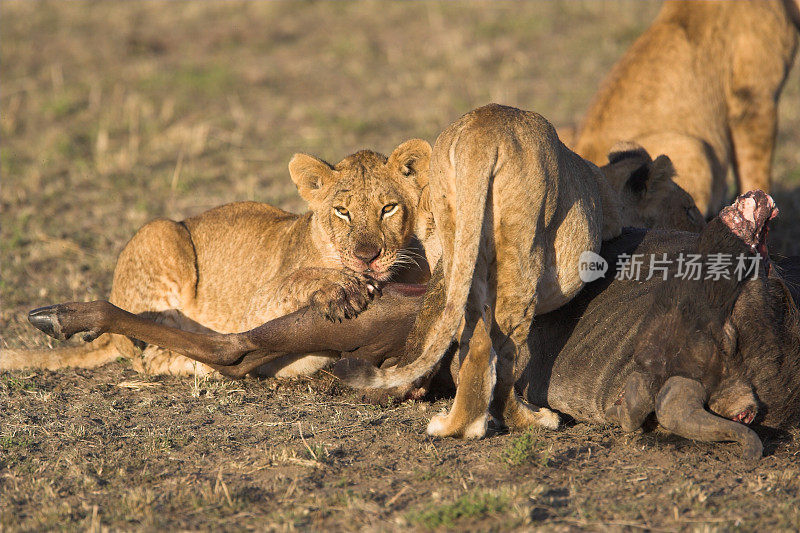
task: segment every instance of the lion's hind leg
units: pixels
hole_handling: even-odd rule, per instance
[[[532,427],[558,428],[559,416],[547,408],[530,406],[520,397],[515,388],[518,372],[527,365],[530,355],[527,341],[540,293],[543,287],[557,283],[552,277],[552,272],[547,271],[542,233],[542,224],[535,224],[533,230],[525,225],[536,221],[540,218],[536,213],[527,220],[515,217],[508,217],[496,226],[496,292],[493,339],[498,358],[497,365],[497,381],[491,411],[512,430],[522,430]]]
[[[496,379],[496,354],[492,347],[489,327],[490,313],[484,311],[483,315],[479,318],[469,342],[468,351],[459,369],[456,396],[452,407],[449,413],[434,416],[429,423],[427,429],[428,434],[441,437],[451,436],[469,439],[483,437],[487,431],[489,415],[488,410]]]
[[[184,314],[193,307],[198,282],[197,259],[193,239],[186,225],[166,219],[157,219],[142,227],[120,253],[115,270],[111,293],[109,301],[120,308],[167,325],[188,331],[207,333],[214,333]],[[121,354],[132,359],[135,370],[151,374],[205,375],[214,372],[211,368],[174,352],[155,346],[146,346],[140,353],[132,339],[121,335],[113,335],[114,341]]]

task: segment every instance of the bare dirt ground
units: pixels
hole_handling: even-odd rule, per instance
[[[558,126],[576,124],[605,72],[653,18],[659,5],[639,2],[427,3],[61,3],[3,2],[0,7],[1,103],[0,347],[41,347],[50,343],[24,321],[28,309],[49,303],[106,298],[116,255],[137,228],[154,217],[182,218],[226,201],[254,199],[295,211],[304,209],[285,168],[292,154],[302,150],[334,161],[364,146],[387,152],[408,137],[434,138],[440,130],[469,109],[494,101],[540,111]],[[766,436],[766,457],[755,465],[739,462],[735,444],[701,444],[659,434],[625,435],[617,428],[572,424],[558,431],[493,436],[477,442],[430,439],[423,434],[426,420],[450,400],[372,406],[325,374],[299,381],[211,381],[138,375],[122,361],[97,370],[13,372],[0,375],[0,530],[58,529],[390,530],[395,529],[701,530],[800,529],[800,432]],[[774,173],[781,216],[774,233],[773,253],[800,254],[800,68],[794,68],[783,94]]]

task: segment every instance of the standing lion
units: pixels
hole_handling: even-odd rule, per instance
[[[798,0],[744,0],[711,2],[667,2],[654,22],[612,69],[590,107],[578,134],[574,150],[596,164],[603,164],[609,149],[619,141],[635,141],[652,154],[667,154],[673,162],[677,173],[676,183],[691,194],[704,217],[714,216],[726,200],[726,177],[730,169],[734,172],[740,192],[759,189],[769,193],[772,157],[777,125],[777,102],[796,53],[800,15]]]

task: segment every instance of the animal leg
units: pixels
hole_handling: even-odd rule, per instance
[[[151,344],[147,344],[140,357],[133,360],[133,368],[140,372],[153,375],[178,375],[220,378],[221,374],[215,370],[213,366],[196,360],[171,349]],[[170,310],[159,313],[143,313],[145,317],[150,316],[157,323],[168,327],[182,335],[195,333],[204,335],[206,339],[216,339],[233,340],[235,339],[218,333],[190,319],[177,310]],[[235,342],[226,343],[218,342],[226,347],[229,359],[234,357],[236,347]]]
[[[763,446],[757,434],[745,425],[721,418],[705,410],[704,405],[707,399],[707,393],[702,384],[695,380],[679,376],[673,376],[667,380],[656,397],[656,415],[660,424],[671,432],[686,438],[704,441],[737,441],[743,446],[742,456],[746,459],[756,459],[762,456]]]
[[[652,390],[644,376],[638,372],[634,372],[626,381],[620,398],[606,410],[606,418],[610,421],[617,421],[621,426],[623,431],[630,432],[640,428],[645,419],[655,409]]]
[[[368,304],[380,291],[377,283],[365,277],[354,273],[332,268],[306,268],[296,270],[287,276],[281,283],[264,287],[253,295],[245,314],[250,324],[262,322],[277,315],[284,315],[301,308],[308,308],[329,322],[339,322],[352,320],[364,312]],[[252,374],[259,377],[292,377],[311,374],[335,361],[339,354],[334,351],[318,351],[287,354],[253,369]]]
[[[537,224],[536,229],[525,228],[519,221],[510,218],[499,222],[495,229],[496,263],[496,285],[495,326],[492,337],[498,354],[497,371],[497,382],[491,408],[494,415],[502,420],[512,430],[522,430],[538,426],[554,429],[559,425],[559,416],[548,408],[531,406],[520,397],[515,388],[516,381],[530,359],[530,352],[527,342],[537,304],[537,293],[545,275],[543,244],[540,232],[543,225]]]
[[[133,338],[188,356],[191,360],[206,364],[228,376],[242,377],[255,368],[285,355],[329,350],[348,353],[352,357],[361,358],[364,365],[383,361],[384,357],[399,358],[421,302],[424,286],[390,284],[385,287],[383,295],[358,317],[342,322],[331,322],[307,307],[270,321],[246,332],[230,334],[216,333],[186,318],[176,311],[135,315],[104,301],[59,304],[31,311],[29,318],[32,324],[49,335],[62,340],[85,331],[84,340],[90,340],[99,334],[110,333]],[[154,372],[158,367],[173,373],[184,364],[173,359],[167,363],[163,353],[151,352],[153,362],[142,361],[142,370]]]
[[[510,430],[524,430],[531,427],[544,427],[550,429],[557,429],[560,422],[558,414],[548,408],[533,406],[522,399],[514,387],[516,373],[515,368],[517,359],[527,361],[529,357],[526,341],[531,322],[529,320],[527,326],[516,328],[507,339],[498,352],[497,373],[497,383],[495,389],[495,396],[490,410],[507,425]],[[520,332],[523,328],[526,333],[524,339]],[[520,342],[524,345],[524,349],[519,350]]]
[[[495,369],[496,355],[493,349],[487,320],[489,313],[485,311],[477,323],[469,343],[469,348],[466,356],[459,369],[456,394],[453,405],[449,413],[434,416],[429,423],[427,429],[428,434],[441,437],[449,436],[470,439],[483,437],[486,433],[489,415],[487,409],[490,403],[495,382]]]
[[[752,100],[745,97],[739,97],[734,94],[729,112],[731,116],[729,121],[734,153],[734,169],[739,188],[739,194],[758,189],[770,193],[770,177],[774,143],[777,127],[777,111],[774,96],[766,95],[759,98],[751,96]]]
[[[308,305],[326,318],[332,321],[354,318],[366,308],[368,304],[380,290],[377,283],[361,275],[339,269],[314,267],[299,269],[289,275],[276,287],[265,288],[268,292],[264,294],[260,293],[255,295],[250,305],[253,315],[270,309],[270,313],[290,312]]]
[[[121,252],[116,265],[110,298],[111,302],[135,313],[158,313],[171,310],[183,309],[192,301],[197,280],[194,250],[189,232],[184,225],[168,220],[162,219],[151,222],[139,230]],[[64,339],[78,332],[84,332],[83,339],[92,342],[87,345],[46,350],[4,352],[0,364],[2,368],[33,367],[61,368],[66,366],[91,367],[112,361],[121,356],[133,359],[141,352],[141,343],[134,343],[133,338],[116,334],[100,335],[106,331],[99,327],[106,316],[108,302],[76,304],[80,310],[73,313],[72,303],[38,309],[31,312],[28,319],[36,326],[57,339]],[[73,319],[78,319],[75,325],[68,322]],[[68,311],[67,316],[61,316],[61,311]]]
[[[252,339],[249,332],[238,334],[219,334],[187,318],[178,311],[148,312],[135,315],[105,301],[65,303],[36,309],[29,313],[28,319],[37,328],[55,338],[64,340],[81,333],[84,341],[91,341],[99,335],[108,333],[138,340],[148,345],[144,350],[143,361],[133,360],[137,370],[150,373],[157,373],[163,369],[166,374],[186,373],[189,368],[194,369],[196,363],[203,363],[219,370],[232,370],[253,359],[251,352],[259,350],[258,337]],[[275,334],[282,320],[263,326],[253,331],[267,337],[262,343],[271,341],[269,334]],[[269,354],[262,354],[257,358],[262,362],[269,360]],[[150,349],[157,347],[165,348],[161,352]],[[203,374],[208,372],[198,368],[197,373]],[[177,359],[176,353],[183,354]]]

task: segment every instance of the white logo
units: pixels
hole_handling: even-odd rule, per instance
[[[579,258],[579,278],[585,283],[589,283],[598,279],[603,278],[608,269],[608,263],[603,257],[591,251],[583,251]]]

